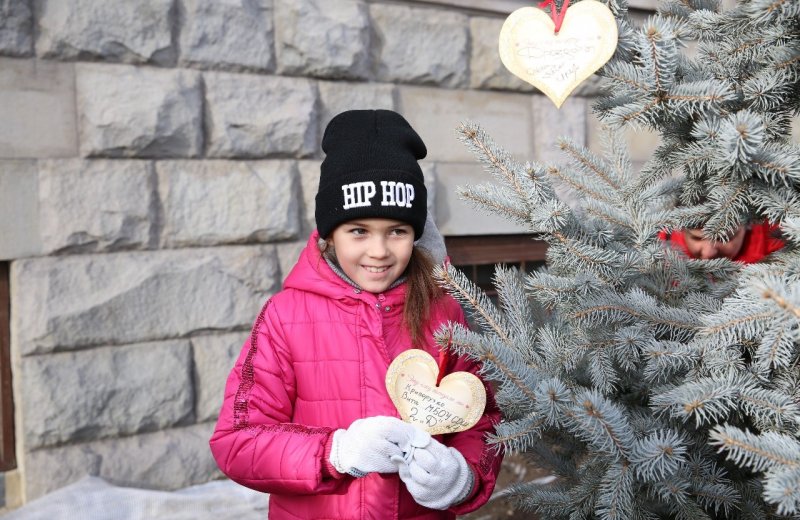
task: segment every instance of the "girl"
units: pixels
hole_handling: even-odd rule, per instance
[[[485,415],[471,430],[434,438],[400,419],[383,383],[391,360],[412,346],[440,356],[432,334],[446,321],[465,323],[459,304],[438,289],[430,276],[433,260],[415,243],[426,229],[426,191],[418,161],[426,156],[425,144],[401,115],[390,111],[347,111],[332,119],[321,140],[324,153],[315,213],[317,227],[281,290],[266,303],[227,382],[223,406],[210,445],[220,469],[233,480],[248,487],[270,493],[269,519],[450,519],[484,505],[493,490],[501,459],[483,440],[500,418],[488,385]],[[445,370],[477,372],[477,364],[451,355]],[[435,226],[429,225],[428,234],[436,233]]]

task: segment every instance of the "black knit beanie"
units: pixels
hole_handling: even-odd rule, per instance
[[[316,197],[315,219],[320,236],[325,239],[340,223],[359,218],[387,218],[409,223],[413,228],[417,239],[423,234],[426,218],[427,194],[421,169],[417,161],[425,157],[427,150],[421,138],[400,114],[387,110],[353,110],[340,113],[331,120],[324,133],[321,145],[326,156],[321,166],[319,188]]]

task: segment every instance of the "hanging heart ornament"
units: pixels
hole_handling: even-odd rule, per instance
[[[439,369],[433,357],[425,351],[418,349],[411,349],[402,353],[390,364],[385,380],[388,393],[403,420],[420,427],[433,435],[463,431],[467,430],[476,424],[482,415],[486,404],[486,395],[484,386],[479,378],[469,372],[454,372],[443,377],[439,385],[436,385]]]
[[[512,12],[503,24],[499,39],[499,52],[502,63],[513,74],[536,87],[553,101],[559,108],[574,89],[609,60],[615,52],[618,35],[616,20],[606,5],[594,0],[583,0],[570,6],[563,15],[563,20],[559,32],[555,34],[555,22],[543,11],[533,7],[524,7]]]

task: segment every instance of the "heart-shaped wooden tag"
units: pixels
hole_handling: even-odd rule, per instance
[[[402,353],[390,364],[385,380],[388,393],[404,421],[417,425],[431,434],[452,433],[467,430],[476,424],[482,415],[486,404],[486,395],[484,386],[479,378],[469,372],[455,372],[443,377],[437,388],[436,384],[439,368],[433,357],[422,349],[411,349]]]
[[[554,21],[542,10],[532,7],[525,7],[515,10],[505,21],[500,32],[499,51],[501,61],[510,72],[536,87],[550,98],[559,108],[574,89],[610,59],[615,52],[618,36],[617,25],[614,17],[607,6],[594,0],[583,0],[567,7],[560,30],[556,35]]]

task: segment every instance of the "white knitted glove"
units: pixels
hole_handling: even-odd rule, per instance
[[[472,490],[474,483],[474,475],[463,457],[458,450],[446,446],[431,437],[426,446],[416,446],[406,458],[406,462],[399,465],[398,473],[410,493],[418,504],[431,509],[445,510],[464,500]]]
[[[362,477],[372,472],[387,473],[394,473],[398,471],[398,464],[390,459],[393,455],[402,457],[402,451],[399,445],[407,445],[409,437],[414,433],[415,427],[394,417],[379,416],[355,420],[347,429],[338,429],[333,434],[331,449],[329,460],[337,471],[357,477]]]

